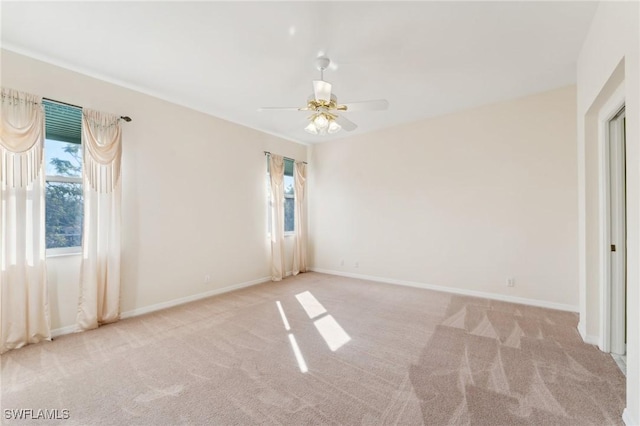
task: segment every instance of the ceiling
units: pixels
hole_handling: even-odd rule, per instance
[[[294,141],[312,143],[362,133],[493,102],[518,97],[575,83],[577,57],[598,3],[587,2],[195,2],[2,2],[2,47],[72,69]],[[324,73],[340,103],[385,98],[391,103],[387,111],[344,113],[360,127],[354,132],[323,136],[312,136],[303,131],[308,113],[295,111],[257,112],[260,106],[303,106],[312,91],[311,81],[320,77],[314,59],[324,52],[335,64]]]

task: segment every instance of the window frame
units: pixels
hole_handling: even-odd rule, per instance
[[[293,181],[293,194],[288,194],[284,191],[284,199],[282,203],[286,203],[286,199],[290,199],[293,200],[294,215],[293,218],[293,229],[290,231],[286,231],[286,214],[283,218],[285,231],[284,232],[284,236],[287,237],[295,235],[296,228],[295,217],[295,175],[292,173],[291,177]],[[283,205],[283,214],[284,212],[284,204]]]
[[[82,205],[84,210],[84,195],[83,172],[82,170],[79,176],[64,176],[46,173],[49,159],[45,150],[43,170],[45,183],[45,198],[48,183],[70,183],[79,184],[83,194],[82,201]],[[63,247],[45,248],[45,257],[54,257],[75,255],[82,254],[82,237],[78,246]],[[81,108],[71,106],[55,101],[49,99],[45,99],[45,103],[43,107],[46,123],[47,115],[47,106],[48,104],[68,107],[81,110]],[[77,143],[67,140],[61,139],[55,135],[47,135],[49,128],[45,128],[45,141],[68,143]],[[79,144],[81,155],[84,155],[82,139],[80,134]],[[46,237],[47,218],[45,213],[45,239]],[[82,232],[84,234],[84,217],[81,224]],[[84,161],[82,161],[82,167],[84,167]],[[46,203],[45,208],[46,211]]]
[[[270,172],[268,157],[267,158],[266,188],[267,194],[267,236],[270,240],[272,231],[271,224],[272,226],[272,206],[271,195]],[[287,238],[294,236],[296,232],[295,209],[295,174],[296,173],[292,172],[291,176],[293,180],[294,190],[292,194],[287,194],[285,191],[284,195],[283,202],[287,199],[292,199],[294,204],[294,209],[293,230],[284,232],[284,237]],[[295,167],[294,162],[295,161],[285,158],[284,161],[292,161],[292,167]],[[283,217],[283,221],[286,219]]]
[[[64,247],[46,248],[45,251],[46,257],[53,257],[82,254],[82,244],[76,246]],[[55,175],[48,175],[46,172],[46,165],[45,168],[45,193],[46,191],[46,187],[49,182],[56,183],[75,183],[80,184],[82,189],[84,190],[83,182],[83,177],[74,177]],[[45,217],[45,234],[46,232],[46,215]],[[83,192],[83,208],[84,206],[84,191]],[[84,223],[82,225],[83,228]]]

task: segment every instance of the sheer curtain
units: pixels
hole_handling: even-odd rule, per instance
[[[297,275],[301,272],[307,272],[307,244],[306,211],[306,164],[302,162],[296,162],[294,165],[294,180],[295,202],[295,240],[293,262],[293,275]]]
[[[45,261],[45,217],[43,155],[44,133],[44,118],[40,97],[8,89],[2,88],[0,131],[0,293],[0,353],[32,343],[50,339],[50,324]]]
[[[279,281],[283,278],[285,269],[284,258],[284,157],[277,155],[269,154],[269,168],[272,212],[271,217],[271,250],[272,254],[271,269],[272,281]]]
[[[120,182],[121,144],[121,129],[119,118],[115,115],[84,109],[82,125],[83,160],[84,214],[83,247],[80,294],[77,318],[78,330],[86,330],[98,327],[101,324],[117,321],[120,315],[121,212],[121,187]]]

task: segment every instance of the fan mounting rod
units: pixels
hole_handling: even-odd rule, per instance
[[[321,80],[324,80],[323,75],[324,70],[325,70],[329,67],[330,63],[331,62],[329,58],[325,56],[319,56],[316,60],[316,66],[320,72],[321,74]]]

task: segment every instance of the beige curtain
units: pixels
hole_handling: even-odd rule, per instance
[[[121,128],[118,116],[85,109],[83,113],[82,133],[83,153],[84,220],[83,239],[83,252],[80,294],[77,318],[78,330],[86,330],[95,328],[102,324],[118,321],[120,313],[121,214],[121,186],[120,182],[121,146]]]
[[[284,258],[284,158],[278,155],[270,154],[269,161],[271,200],[271,206],[272,210],[271,219],[271,251],[272,255],[271,264],[271,273],[273,281],[279,281],[283,278],[285,269]]]
[[[307,272],[307,237],[306,204],[305,200],[306,196],[306,164],[302,162],[296,162],[294,165],[294,180],[295,202],[295,240],[293,262],[293,275],[297,275],[301,272]]]
[[[0,353],[43,340],[50,340],[50,324],[45,261],[45,217],[43,155],[44,133],[44,118],[40,97],[4,88],[1,95],[0,146],[0,302]]]

